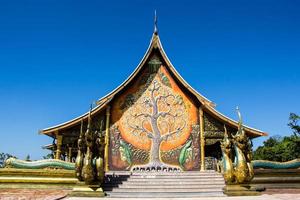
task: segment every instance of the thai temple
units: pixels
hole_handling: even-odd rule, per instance
[[[148,48],[141,61],[131,75],[117,88],[97,101],[97,105],[88,112],[71,120],[55,126],[43,129],[39,132],[52,138],[54,142],[44,147],[52,151],[55,158],[75,162],[78,150],[78,141],[81,129],[86,130],[90,117],[91,123],[91,128],[105,139],[104,157],[105,171],[128,171],[141,168],[160,168],[169,167],[186,171],[195,171],[216,168],[216,162],[222,158],[221,143],[226,128],[229,135],[234,135],[238,130],[239,123],[227,117],[216,110],[215,104],[190,86],[180,75],[172,64],[163,48],[155,22],[154,31]],[[261,136],[266,136],[265,132],[244,125],[245,134],[251,139]]]
[[[300,178],[300,163],[299,159],[283,163],[260,160],[253,160],[251,139],[267,135],[267,133],[244,125],[240,111],[237,109],[238,121],[233,120],[217,111],[215,104],[190,86],[175,69],[164,50],[158,33],[156,15],[155,17],[154,30],[147,50],[139,64],[129,77],[118,88],[96,101],[95,105],[91,106],[88,112],[66,122],[42,130],[38,133],[51,137],[54,143],[42,147],[51,151],[53,158],[35,161],[27,161],[10,158],[5,161],[5,168],[0,169],[0,188],[10,189],[15,188],[38,190],[51,188],[62,193],[67,192],[69,196],[84,197],[149,198],[178,198],[219,197],[227,195],[258,195],[266,189],[283,188],[299,188]]]

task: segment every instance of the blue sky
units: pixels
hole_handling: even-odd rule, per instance
[[[38,159],[48,153],[40,147],[53,141],[49,138],[38,134],[38,130],[69,120],[87,111],[91,102],[101,97],[112,90],[125,80],[138,64],[145,52],[153,32],[153,13],[157,8],[158,18],[159,34],[166,53],[178,71],[194,88],[216,104],[219,111],[236,120],[235,106],[239,106],[246,124],[267,132],[271,135],[286,135],[292,133],[287,126],[289,112],[300,113],[300,78],[300,1],[278,0],[224,1],[219,0],[201,1],[169,1],[164,0],[108,1],[74,1],[36,0],[18,1],[12,0],[0,2],[0,152],[7,152],[23,158],[29,153],[33,159]],[[255,146],[260,145],[267,138],[254,139]]]

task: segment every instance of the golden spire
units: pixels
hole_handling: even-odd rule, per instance
[[[157,14],[155,9],[154,14],[154,34],[157,35],[158,34],[157,21]]]

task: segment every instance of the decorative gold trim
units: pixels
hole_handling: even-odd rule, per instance
[[[108,158],[109,154],[109,134],[110,118],[110,106],[107,106],[106,109],[106,124],[105,141],[105,150],[104,154],[105,164],[105,172],[108,172],[109,170]]]
[[[58,131],[56,134],[56,144],[57,148],[56,153],[56,159],[59,159],[60,161],[61,157],[61,148],[62,144],[63,136],[58,134]]]
[[[72,147],[68,147],[68,162],[72,162]]]
[[[200,130],[200,147],[201,149],[200,154],[201,154],[200,156],[201,160],[200,171],[204,171],[205,169],[205,146],[204,129],[204,121],[203,110],[202,105],[199,109],[199,114]]]

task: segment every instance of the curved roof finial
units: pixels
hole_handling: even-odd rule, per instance
[[[237,105],[236,109],[239,119],[239,120],[238,124],[240,128],[242,128],[242,124],[243,124],[242,118],[239,107]]]
[[[154,19],[154,34],[157,35],[158,34],[157,21],[157,14],[155,9],[154,14],[155,14]]]

